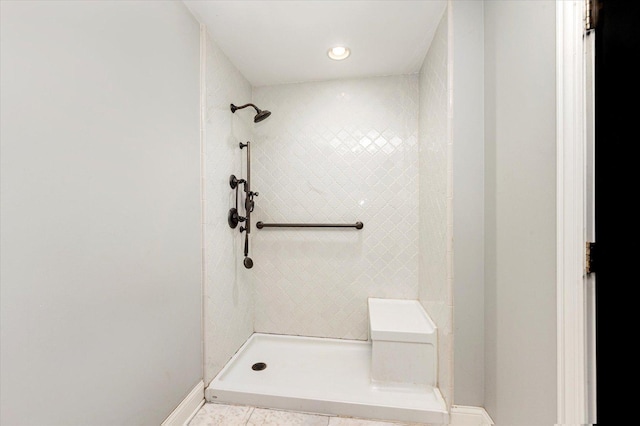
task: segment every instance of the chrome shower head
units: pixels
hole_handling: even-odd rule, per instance
[[[253,107],[256,111],[256,114],[254,118],[254,123],[257,123],[267,118],[271,115],[271,112],[267,110],[263,110],[259,109],[256,105],[249,103],[241,106],[235,106],[234,104],[230,104],[230,108],[232,113],[235,113],[236,110],[245,108],[249,106]]]

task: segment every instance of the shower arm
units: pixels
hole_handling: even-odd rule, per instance
[[[232,103],[230,107],[233,114],[236,110],[243,109],[250,106],[254,108],[257,111],[255,112],[259,112],[261,111],[258,107],[251,103],[247,103],[247,104],[240,106],[236,106],[233,104]]]

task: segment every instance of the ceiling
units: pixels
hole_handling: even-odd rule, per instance
[[[297,82],[372,76],[406,74],[417,72],[420,68],[446,5],[446,0],[417,1],[401,0],[391,1],[367,0],[353,1],[349,0],[245,1],[216,1],[184,0],[185,4],[207,29],[217,44],[253,86],[261,86]],[[342,61],[328,59],[327,50],[336,45],[343,45],[351,48],[351,56]]]

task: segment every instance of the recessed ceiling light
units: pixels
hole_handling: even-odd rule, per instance
[[[328,50],[327,54],[328,54],[329,58],[333,59],[334,60],[342,60],[347,58],[350,54],[350,49],[346,47],[342,46],[337,46]]]

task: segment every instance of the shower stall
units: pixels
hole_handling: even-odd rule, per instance
[[[212,28],[201,27],[204,137],[205,215],[205,283],[204,296],[205,396],[208,401],[380,419],[447,424],[452,396],[452,333],[450,211],[450,142],[448,138],[448,16],[445,2],[437,2],[430,46],[418,73],[285,84],[252,85],[224,53]],[[413,300],[415,304],[381,314],[370,308],[375,299],[397,304]],[[252,108],[256,115],[240,113],[243,108]],[[426,325],[416,331],[416,317]]]

